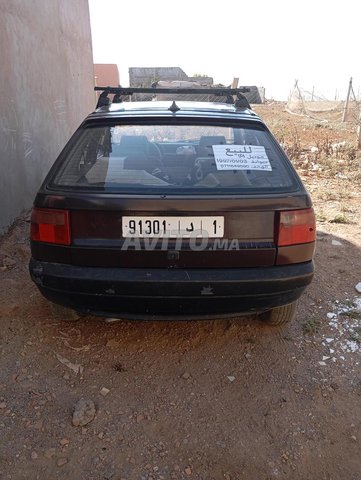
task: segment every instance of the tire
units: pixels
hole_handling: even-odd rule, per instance
[[[68,322],[74,322],[78,321],[81,317],[81,314],[71,309],[55,303],[49,302],[49,309],[54,320]]]
[[[297,302],[293,302],[293,303],[274,308],[259,315],[259,317],[261,320],[269,325],[275,326],[279,326],[284,325],[290,322],[294,319],[296,312]]]

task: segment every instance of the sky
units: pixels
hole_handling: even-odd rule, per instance
[[[89,0],[93,47],[94,63],[114,63],[118,65],[121,86],[129,86],[128,67],[160,67],[179,66],[190,76],[197,74],[205,74],[214,78],[214,82],[230,85],[234,77],[239,77],[239,85],[255,85],[265,87],[267,99],[286,100],[297,78],[300,86],[309,91],[315,90],[330,100],[345,98],[350,77],[353,77],[353,86],[356,95],[361,94],[361,70],[358,33],[360,26],[357,1],[307,0],[300,1],[290,0],[176,0]]]

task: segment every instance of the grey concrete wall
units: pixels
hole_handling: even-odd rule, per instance
[[[85,116],[94,108],[95,97],[93,92],[94,80],[88,0],[0,0],[0,234],[4,232],[17,216],[25,209],[30,207],[35,194],[50,166],[54,161],[74,130]]]
[[[260,88],[256,86],[245,86],[243,87],[249,89],[249,92],[243,94],[246,97],[250,104],[260,104],[264,102],[264,99],[262,100]]]

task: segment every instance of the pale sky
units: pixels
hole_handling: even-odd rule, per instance
[[[128,67],[154,67],[179,66],[190,76],[197,73],[206,74],[214,78],[215,83],[231,84],[233,77],[239,77],[241,85],[256,85],[266,87],[266,97],[281,100],[286,99],[297,78],[301,87],[311,92],[312,88],[333,100],[337,89],[340,100],[345,97],[350,77],[353,77],[354,92],[357,96],[361,85],[360,43],[359,34],[361,24],[358,1],[310,0],[297,1],[293,0],[223,0],[217,1],[195,0],[89,0],[93,45],[94,63],[114,63],[118,65],[121,86],[129,86]]]

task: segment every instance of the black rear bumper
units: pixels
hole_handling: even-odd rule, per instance
[[[45,297],[52,301],[75,309],[82,312],[116,316],[134,316],[141,318],[160,316],[172,317],[185,316],[195,317],[228,315],[240,313],[259,312],[296,301],[313,278],[314,266],[312,261],[293,265],[257,268],[215,269],[160,269],[84,267],[38,261],[32,259],[29,266],[32,279]]]

